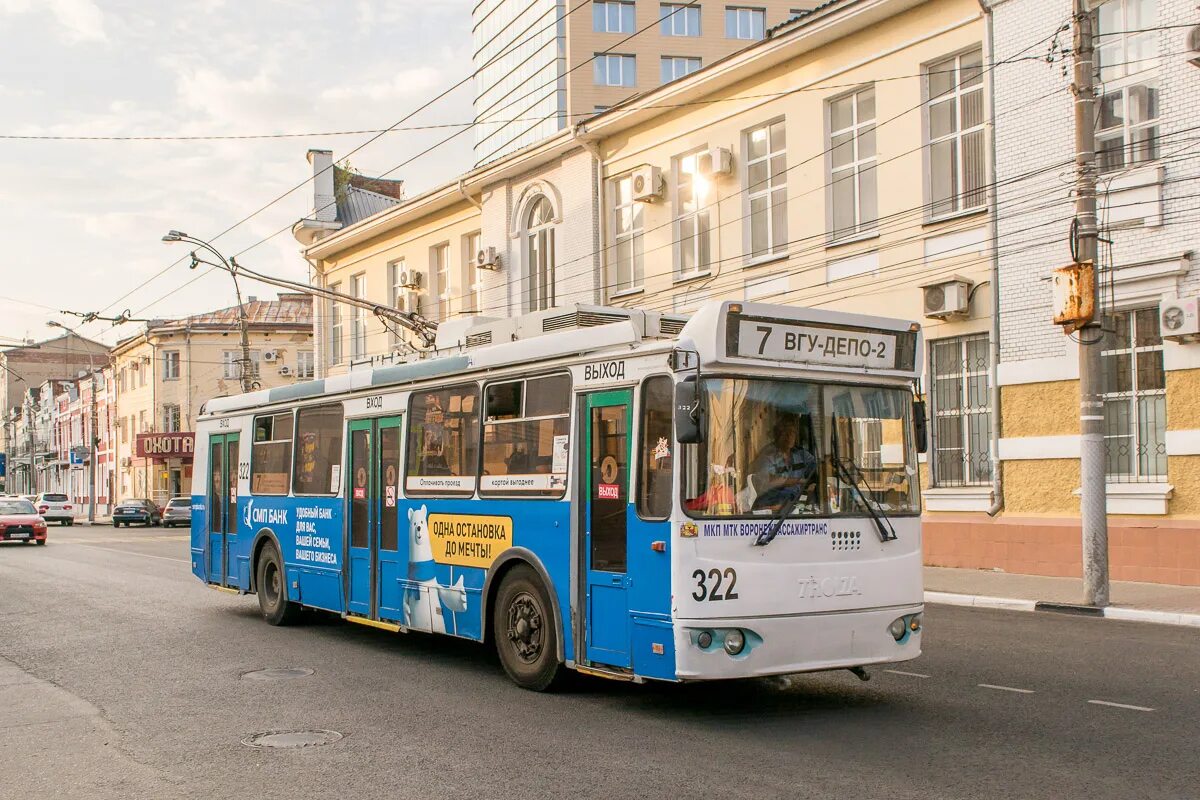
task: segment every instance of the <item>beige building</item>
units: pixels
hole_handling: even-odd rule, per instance
[[[549,137],[592,115],[634,95],[683,77],[765,37],[767,30],[816,5],[819,0],[676,0],[600,0],[566,3],[556,0],[480,0],[472,10],[475,80],[475,143],[476,164],[483,164]]]
[[[115,490],[118,499],[147,497],[161,504],[173,496],[190,494],[195,422],[209,398],[241,393],[242,361],[239,308],[233,307],[185,318],[150,322],[140,334],[120,341],[112,350],[112,380],[115,386],[115,406],[111,416],[116,455]],[[270,388],[314,377],[314,360],[311,298],[305,294],[282,293],[277,300],[261,301],[252,298],[244,304],[249,336],[250,374],[254,388]]]

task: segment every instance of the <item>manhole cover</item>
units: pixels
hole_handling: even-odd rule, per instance
[[[343,738],[342,734],[331,730],[312,730],[280,731],[270,731],[251,735],[243,739],[241,743],[247,746],[257,748],[299,748],[323,746],[331,744]]]
[[[241,677],[248,680],[271,681],[285,680],[309,676],[314,674],[314,670],[307,668],[266,668],[243,673]]]

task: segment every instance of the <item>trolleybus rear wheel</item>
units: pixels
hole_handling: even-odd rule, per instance
[[[521,687],[535,691],[544,691],[550,688],[561,671],[558,655],[557,636],[550,603],[544,585],[532,568],[521,565],[514,568],[505,576],[497,594],[492,616],[494,642],[505,670],[511,679]]]
[[[262,615],[269,624],[278,626],[292,624],[298,619],[301,610],[300,605],[288,600],[283,568],[280,557],[274,545],[268,543],[263,549],[258,560],[256,588]]]

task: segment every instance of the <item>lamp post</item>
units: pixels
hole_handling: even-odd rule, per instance
[[[240,291],[237,274],[238,266],[234,258],[227,258],[210,243],[176,230],[172,230],[162,237],[164,243],[182,242],[193,244],[206,250],[219,260],[221,264],[213,264],[198,257],[194,250],[191,254],[190,268],[194,269],[202,263],[223,269],[229,273],[233,279],[238,308],[241,333],[241,392],[246,393],[252,390],[252,377],[250,373],[250,363],[248,329],[248,322]]]
[[[89,524],[95,524],[97,487],[96,484],[96,467],[98,436],[98,413],[97,409],[98,393],[96,378],[96,371],[91,351],[88,348],[89,371],[91,386],[91,399],[89,411],[89,426],[88,443],[89,451],[88,474],[88,518]],[[47,326],[62,329],[79,336],[76,330],[62,323],[52,320],[47,322]]]

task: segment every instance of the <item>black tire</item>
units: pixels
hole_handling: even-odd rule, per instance
[[[42,546],[46,545],[47,541],[46,539],[41,539],[43,540],[34,540],[36,541],[36,545]]]
[[[302,609],[299,604],[291,602],[287,597],[285,577],[282,561],[274,545],[269,543],[262,548],[256,567],[256,588],[261,612],[264,619],[271,625],[284,626],[293,624],[298,620]]]
[[[120,522],[113,520],[111,525],[115,528],[119,528],[120,526]]]
[[[505,575],[497,593],[492,611],[493,638],[501,662],[507,674],[518,686],[533,691],[546,691],[552,687],[562,672],[562,666],[559,661],[557,635],[552,605],[542,581],[531,567],[522,564],[515,567]]]

